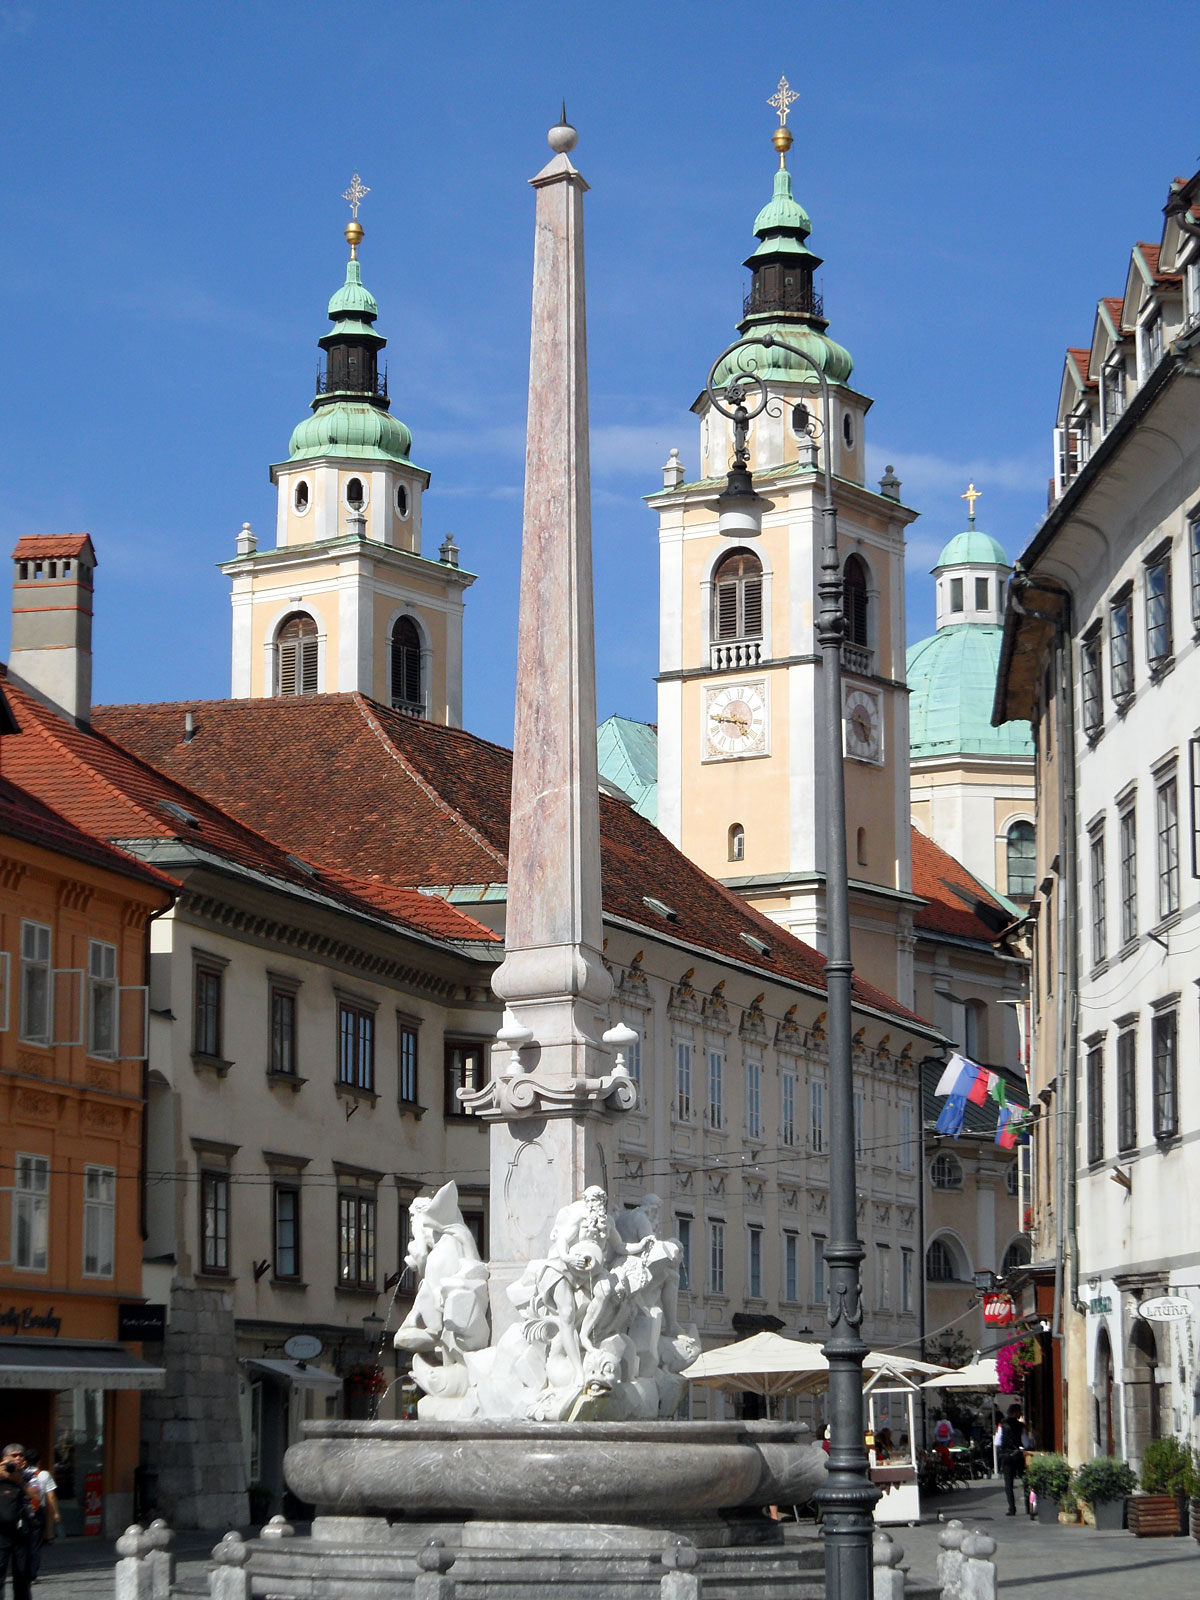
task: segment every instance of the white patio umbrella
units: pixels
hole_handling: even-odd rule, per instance
[[[944,1372],[922,1384],[923,1389],[955,1389],[980,1391],[999,1390],[999,1382],[995,1357],[978,1358],[965,1367]]]
[[[820,1388],[828,1374],[828,1362],[817,1343],[792,1339],[773,1332],[761,1332],[745,1339],[707,1351],[681,1373],[691,1381],[730,1392],[755,1392],[771,1398],[792,1395]],[[868,1352],[863,1364],[868,1371],[888,1370],[903,1374],[943,1372],[947,1369],[893,1353]]]

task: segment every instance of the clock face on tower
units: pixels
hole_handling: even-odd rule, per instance
[[[883,763],[881,710],[878,696],[866,690],[854,688],[845,692],[843,701],[845,754],[849,757],[879,765]]]
[[[719,760],[768,754],[768,723],[767,686],[765,680],[759,679],[706,687],[704,697],[703,751],[705,760]]]

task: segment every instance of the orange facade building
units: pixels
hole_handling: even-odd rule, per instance
[[[6,704],[0,703],[0,1092],[0,1433],[38,1450],[56,1478],[65,1534],[114,1533],[132,1520],[139,1435],[139,1390],[162,1386],[162,1373],[130,1335],[154,1330],[142,1293],[142,1171],[148,923],[173,902],[173,880],[80,830],[2,775],[5,737],[17,731]]]

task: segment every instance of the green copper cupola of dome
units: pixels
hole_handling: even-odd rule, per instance
[[[818,364],[831,383],[847,383],[854,367],[849,351],[828,337],[821,296],[814,284],[814,274],[823,262],[806,244],[812,227],[806,210],[795,198],[785,159],[794,139],[785,122],[787,105],[779,107],[781,122],[771,140],[779,155],[779,170],[775,173],[772,196],[755,218],[754,231],[760,242],[744,263],[751,273],[751,283],[743,303],[743,319],[737,326],[742,337],[760,337],[769,333],[800,348]],[[813,372],[807,363],[774,346],[759,359],[754,371],[763,378],[795,382],[813,381]],[[718,369],[713,381],[721,383],[733,376],[739,364],[736,355]],[[789,101],[797,97],[789,91]]]
[[[344,281],[328,302],[328,316],[334,326],[317,341],[325,356],[317,376],[317,392],[312,403],[313,415],[297,425],[290,440],[289,459],[294,460],[333,455],[408,463],[412,435],[404,424],[391,416],[386,371],[380,372],[379,355],[388,341],[374,327],[378,314],[378,303],[363,284],[357,249],[365,233],[357,218],[357,203],[367,191],[356,176],[346,196],[354,214],[344,233],[351,250]]]

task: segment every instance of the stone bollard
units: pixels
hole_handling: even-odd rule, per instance
[[[447,1574],[455,1559],[454,1555],[446,1548],[442,1539],[434,1538],[428,1541],[417,1554],[417,1563],[420,1570],[414,1581],[414,1600],[455,1600],[456,1581]]]
[[[238,1530],[229,1530],[212,1552],[212,1559],[215,1564],[209,1572],[209,1600],[249,1600],[249,1576],[245,1569],[248,1556],[247,1548]]]
[[[279,1540],[294,1537],[295,1533],[294,1526],[288,1522],[284,1516],[277,1514],[270,1519],[268,1523],[261,1527],[259,1537],[265,1540]]]
[[[905,1586],[905,1575],[899,1566],[903,1556],[903,1549],[893,1541],[888,1533],[881,1528],[874,1532],[872,1544],[873,1578],[872,1600],[904,1600]]]
[[[963,1600],[961,1584],[964,1559],[961,1552],[961,1544],[967,1533],[960,1519],[951,1519],[939,1535],[940,1551],[937,1562],[937,1580],[941,1590],[942,1600]]]
[[[961,1549],[963,1560],[961,1587],[962,1600],[997,1600],[997,1572],[993,1559],[997,1546],[993,1538],[975,1529],[962,1540]]]
[[[157,1600],[153,1590],[153,1572],[146,1559],[155,1545],[150,1535],[138,1523],[129,1526],[116,1542],[117,1563],[115,1569],[115,1600]]]
[[[151,1594],[154,1600],[171,1600],[171,1590],[174,1580],[174,1559],[171,1553],[174,1535],[163,1518],[156,1518],[150,1524],[146,1532],[146,1540],[150,1547],[144,1559],[151,1576]]]
[[[699,1553],[692,1541],[686,1537],[680,1536],[666,1543],[661,1559],[667,1570],[660,1581],[660,1600],[700,1600],[700,1578],[695,1570],[699,1561]]]

